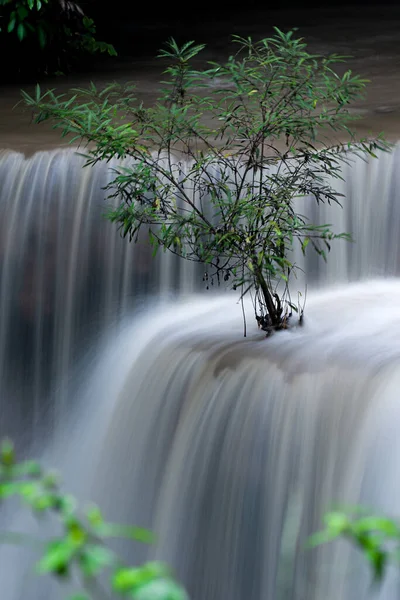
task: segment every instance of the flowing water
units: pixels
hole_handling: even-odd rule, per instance
[[[162,313],[132,323],[125,321],[123,332],[108,339],[101,358],[80,394],[81,405],[59,432],[56,443],[45,452],[44,462],[60,466],[70,487],[80,498],[96,498],[110,520],[140,523],[157,531],[158,543],[148,554],[170,562],[194,599],[304,600],[370,598],[368,572],[344,543],[314,552],[304,548],[308,535],[320,527],[322,513],[334,503],[354,504],[360,502],[397,515],[399,494],[397,466],[400,458],[398,389],[400,382],[400,281],[388,279],[342,286],[311,295],[306,326],[266,339],[257,331],[246,340],[242,337],[241,311],[231,296],[211,300],[197,297],[164,306]],[[45,581],[23,577],[13,565],[27,568],[18,550],[0,550],[0,573],[7,600],[63,598],[67,591]],[[392,575],[379,595],[380,600],[394,600],[399,594],[399,579]],[[30,520],[19,516],[11,522],[12,529],[35,530]],[[142,549],[119,549],[131,561],[147,557]]]
[[[367,162],[357,159],[345,171],[339,190],[344,194],[343,207],[322,208],[319,219],[333,224],[335,231],[351,231],[356,243],[336,242],[327,265],[311,255],[303,263],[309,286],[306,326],[268,339],[252,328],[252,314],[248,310],[249,337],[244,340],[240,305],[232,294],[192,296],[202,288],[201,274],[163,254],[154,260],[144,240],[132,248],[102,216],[106,206],[102,189],[110,179],[109,164],[82,170],[82,158],[67,150],[43,151],[28,158],[12,151],[0,155],[0,436],[12,434],[27,452],[32,446],[48,463],[60,467],[70,488],[82,499],[96,499],[110,519],[154,528],[159,542],[149,555],[169,560],[195,600],[350,600],[369,597],[367,572],[344,544],[314,552],[303,549],[307,536],[319,527],[321,515],[333,502],[365,503],[396,515],[399,502],[398,468],[400,446],[397,435],[400,344],[400,282],[396,279],[376,279],[400,274],[400,149]],[[24,553],[0,549],[0,579],[4,600],[58,600],[64,597],[58,587],[20,575],[30,560]],[[378,598],[393,600],[400,594],[397,578],[392,576]],[[129,559],[144,560],[144,549],[120,549]],[[19,515],[13,521],[15,528],[35,527]],[[303,210],[312,218],[317,214],[307,198]],[[175,299],[178,292],[187,299]]]
[[[269,342],[257,331],[246,340],[241,337],[240,309],[231,297],[210,301],[198,297],[170,308],[162,316],[131,327],[121,337],[111,366],[117,366],[114,391],[90,399],[82,417],[85,424],[87,464],[82,467],[87,477],[78,493],[98,498],[111,519],[135,520],[154,528],[160,538],[154,555],[172,563],[194,598],[205,599],[348,599],[368,597],[368,578],[360,563],[349,561],[349,548],[345,544],[315,552],[304,549],[307,536],[319,527],[322,514],[333,502],[362,503],[396,514],[399,494],[397,468],[400,450],[396,424],[399,418],[398,391],[400,380],[400,284],[398,280],[372,280],[312,295],[306,327],[273,337]],[[398,598],[399,582],[393,577],[379,597],[387,599]],[[78,426],[72,445],[79,449],[83,426]]]
[[[11,152],[1,154],[0,161],[1,262],[0,267],[0,361],[1,401],[0,434],[20,435],[23,422],[25,444],[43,428],[49,434],[55,422],[64,420],[74,399],[74,370],[82,357],[93,345],[102,346],[102,336],[111,328],[116,328],[121,318],[142,305],[145,297],[198,290],[203,286],[201,274],[188,263],[176,261],[167,253],[152,261],[152,250],[143,242],[132,246],[120,237],[116,227],[108,222],[103,215],[108,206],[103,188],[111,178],[113,165],[98,165],[93,169],[82,169],[84,159],[70,149],[38,153],[27,159],[21,154]],[[378,160],[364,161],[356,158],[344,171],[345,182],[334,182],[344,196],[344,208],[328,206],[318,210],[320,221],[333,223],[335,231],[352,232],[355,243],[335,242],[327,265],[310,253],[307,260],[298,259],[313,285],[353,280],[379,275],[396,275],[400,264],[400,212],[397,202],[400,191],[399,146],[393,154],[383,154]],[[312,200],[306,199],[302,210],[316,219],[316,207]],[[297,283],[299,290],[305,292],[301,276]],[[47,403],[46,399],[51,392],[56,401]]]
[[[313,288],[343,281],[343,286],[327,292],[309,294],[306,327],[266,339],[257,331],[242,339],[241,308],[231,294],[215,298],[203,296],[164,305],[154,299],[174,290],[192,291],[200,286],[195,271],[181,270],[165,256],[153,263],[145,244],[133,248],[119,238],[115,228],[101,217],[105,185],[111,176],[106,166],[82,170],[82,159],[71,151],[42,152],[28,159],[17,153],[4,153],[0,161],[2,228],[0,343],[2,433],[11,431],[26,443],[47,434],[45,460],[60,467],[73,491],[82,499],[95,498],[113,521],[133,522],[155,529],[160,539],[153,553],[171,563],[195,600],[250,600],[351,599],[367,596],[368,577],[356,560],[349,562],[348,546],[312,552],[304,549],[305,538],[319,526],[322,513],[333,502],[366,503],[396,514],[398,502],[397,392],[400,374],[400,283],[396,280],[368,280],[375,275],[396,275],[399,267],[399,150],[368,163],[357,159],[345,172],[343,210],[328,207],[320,219],[333,223],[336,229],[352,232],[357,244],[337,243],[327,266],[310,258],[306,267]],[[62,592],[48,583],[24,578],[11,566],[22,559],[18,550],[1,550],[0,573],[6,600],[59,598]],[[390,600],[398,595],[397,579],[390,579],[381,597]],[[123,546],[128,558],[145,559],[144,550],[135,549],[133,555]],[[33,525],[19,516],[13,525],[21,528]],[[344,284],[356,279],[368,279],[367,283]],[[304,208],[312,216],[312,204],[307,200]],[[131,312],[144,313],[131,323]]]
[[[3,153],[0,158],[1,263],[0,268],[0,371],[1,391],[0,435],[19,435],[24,428],[24,443],[29,442],[31,428],[34,436],[44,428],[48,433],[55,421],[62,421],[69,412],[71,399],[71,374],[78,360],[91,344],[102,345],[102,337],[109,327],[116,327],[120,317],[140,306],[145,294],[164,295],[175,289],[193,289],[193,273],[167,255],[162,262],[153,261],[149,246],[140,242],[134,247],[121,238],[116,227],[107,222],[103,215],[110,204],[105,201],[103,188],[111,178],[113,164],[92,169],[83,169],[84,160],[73,151],[59,151],[36,153],[29,159],[18,153]],[[51,382],[57,382],[53,394],[57,399],[54,404],[46,404]]]

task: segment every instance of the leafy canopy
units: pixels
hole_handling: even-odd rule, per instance
[[[237,52],[224,63],[211,62],[206,65],[199,63],[199,54],[204,46],[189,42],[180,47],[172,38],[159,56],[167,65],[159,99],[150,107],[137,100],[133,86],[113,84],[101,90],[92,84],[88,89],[74,89],[71,96],[57,95],[54,90],[42,94],[38,87],[33,98],[24,92],[25,103],[35,110],[37,122],[50,119],[72,143],[85,143],[88,166],[113,159],[126,159],[115,171],[113,181],[106,187],[108,198],[115,202],[108,216],[130,240],[137,241],[140,230],[146,230],[155,252],[160,247],[188,260],[205,264],[205,279],[226,282],[243,296],[251,292],[259,324],[268,331],[286,327],[292,310],[298,310],[290,298],[288,282],[297,269],[292,251],[297,243],[304,253],[309,246],[325,258],[332,239],[350,237],[345,233],[332,231],[329,224],[315,225],[296,210],[296,199],[304,195],[318,203],[339,203],[340,195],[333,186],[333,180],[341,178],[341,166],[355,153],[374,156],[375,150],[388,148],[381,136],[374,140],[357,140],[350,126],[355,117],[347,109],[352,102],[363,97],[366,81],[348,70],[340,76],[333,67],[345,59],[337,54],[325,57],[309,53],[305,42],[291,31],[284,33],[275,27],[275,35],[260,41],[234,36]]]

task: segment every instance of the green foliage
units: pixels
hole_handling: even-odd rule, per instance
[[[136,567],[129,567],[123,564],[114,551],[107,547],[107,541],[111,538],[121,537],[141,542],[150,543],[154,541],[153,535],[145,529],[110,524],[105,521],[99,509],[93,506],[82,512],[78,508],[74,497],[61,492],[57,476],[51,473],[45,473],[37,462],[29,461],[17,464],[13,446],[10,442],[3,442],[0,454],[0,503],[15,497],[19,498],[24,506],[28,507],[39,520],[51,514],[55,516],[61,527],[61,534],[47,541],[41,558],[37,564],[37,572],[42,575],[49,574],[58,578],[81,582],[82,593],[70,596],[68,600],[86,600],[98,598],[99,577],[107,573],[110,583],[108,593],[100,597],[123,596],[139,600],[187,600],[187,595],[181,586],[177,584],[168,568],[162,563],[152,562]],[[0,543],[32,543],[32,539],[10,531],[0,533]],[[38,546],[44,542],[37,541]]]
[[[101,90],[94,87],[72,90],[72,96],[61,96],[49,91],[44,94],[38,89],[35,97],[24,94],[25,103],[36,111],[36,122],[51,119],[71,141],[88,143],[87,166],[105,160],[131,158],[132,162],[116,169],[114,178],[107,188],[109,198],[117,199],[119,206],[110,210],[108,218],[120,226],[122,234],[135,242],[141,229],[146,230],[155,252],[160,247],[182,257],[205,265],[205,278],[209,283],[226,281],[243,296],[252,292],[259,324],[268,331],[286,327],[291,311],[299,309],[290,299],[288,283],[297,268],[291,252],[297,243],[304,252],[311,247],[325,259],[332,240],[350,237],[345,233],[332,231],[329,224],[314,225],[296,210],[296,200],[303,195],[313,197],[317,203],[340,203],[340,195],[332,185],[332,178],[341,179],[341,165],[350,160],[350,152],[374,157],[377,149],[388,149],[381,136],[375,140],[357,140],[348,125],[356,118],[347,110],[350,104],[364,95],[366,81],[348,71],[339,76],[333,67],[345,59],[337,55],[326,57],[310,54],[303,39],[275,28],[275,36],[258,41],[234,36],[239,51],[224,64],[211,62],[206,69],[196,70],[192,64],[204,46],[189,42],[180,47],[172,39],[159,56],[168,63],[158,102],[149,108],[136,100],[133,86],[111,85]],[[347,144],[340,141],[340,136],[348,138]]]
[[[360,550],[370,564],[374,582],[380,583],[384,579],[387,567],[393,563],[400,567],[400,522],[383,516],[373,516],[360,507],[350,513],[346,511],[338,511],[327,513],[324,518],[325,529],[313,535],[310,539],[309,545],[316,546],[341,538],[347,539]]]
[[[72,60],[84,54],[105,53],[115,56],[116,52],[112,45],[96,40],[96,27],[94,21],[85,15],[77,2],[62,0],[0,0],[0,10],[1,20],[0,35],[15,37],[19,43],[24,42],[28,49],[36,48],[41,51],[41,56],[44,70],[67,70]],[[49,58],[49,54],[56,52],[56,56]],[[45,61],[49,61],[49,67]]]

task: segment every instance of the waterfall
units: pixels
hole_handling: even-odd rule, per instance
[[[131,247],[102,216],[105,206],[103,188],[110,179],[110,164],[82,170],[83,159],[72,151],[41,152],[28,159],[17,153],[0,155],[1,269],[0,341],[1,399],[0,434],[9,433],[26,445],[46,434],[45,460],[60,467],[70,487],[82,499],[93,499],[105,508],[107,518],[155,528],[159,541],[150,554],[170,561],[195,600],[350,600],[368,597],[368,578],[347,546],[339,545],[313,551],[304,550],[305,538],[319,527],[321,515],[334,502],[363,502],[393,513],[398,512],[399,497],[397,471],[400,447],[396,430],[400,348],[400,284],[396,279],[370,279],[399,274],[399,148],[370,162],[357,159],[345,171],[339,190],[343,195],[343,207],[323,207],[318,217],[338,231],[351,231],[356,243],[336,242],[326,265],[311,254],[301,265],[310,274],[305,327],[265,339],[258,330],[243,340],[241,312],[235,295],[197,296],[165,304],[161,297],[184,288],[185,293],[200,289],[199,274],[162,254],[153,262],[145,241]],[[50,593],[46,582],[26,580],[13,566],[20,555],[0,548],[0,577],[6,591],[5,600],[60,598],[59,592]],[[397,578],[390,580],[380,597],[389,600],[398,596]],[[317,213],[309,199],[303,199],[304,212],[312,218]],[[130,559],[144,559],[144,551],[122,549]]]
[[[136,246],[121,239],[116,227],[103,218],[106,207],[104,187],[110,180],[115,162],[83,169],[84,159],[71,149],[38,153],[27,160],[22,154],[7,152],[0,153],[0,295],[0,391],[5,405],[0,418],[0,434],[19,429],[22,418],[28,421],[33,431],[39,428],[43,420],[43,403],[49,392],[50,382],[57,382],[57,402],[48,406],[46,413],[50,421],[61,419],[71,400],[71,371],[81,358],[83,350],[92,347],[110,327],[116,327],[122,316],[132,312],[145,294],[160,295],[176,290],[192,291],[202,287],[201,275],[184,261],[177,261],[167,253],[152,261],[151,251],[144,240]],[[335,242],[327,266],[315,255],[310,254],[305,261],[299,256],[299,262],[312,282],[322,284],[354,280],[371,276],[398,274],[400,211],[397,206],[400,172],[398,167],[400,147],[392,155],[383,153],[378,160],[364,161],[358,158],[349,166],[344,167],[344,182],[334,181],[343,196],[343,210],[337,206],[316,207],[311,199],[304,200],[304,212],[317,221],[332,223],[334,230],[352,232],[356,243]],[[301,276],[297,285],[303,289]]]
[[[361,502],[392,514],[398,513],[400,444],[398,435],[400,367],[400,281],[388,279],[348,285],[313,294],[309,301],[309,316],[304,326],[267,339],[257,330],[246,340],[242,336],[240,308],[230,296],[209,300],[197,297],[170,305],[159,305],[159,311],[126,326],[116,339],[110,339],[102,358],[81,394],[81,404],[43,459],[48,463],[57,463],[73,491],[81,498],[94,498],[103,508],[107,519],[152,527],[159,541],[147,556],[169,561],[195,600],[243,600],[339,600],[370,599],[367,568],[343,542],[311,551],[304,546],[309,535],[320,527],[322,514],[335,503],[355,504]],[[19,551],[0,549],[0,573],[7,600],[64,598],[48,580],[21,578],[19,570],[13,568]],[[379,595],[379,600],[393,600],[398,597],[399,581],[393,577]],[[143,550],[119,548],[129,561],[145,559]],[[27,521],[18,517],[15,526],[26,529]]]
[[[53,422],[62,421],[69,409],[74,394],[71,388],[71,375],[83,352],[94,344],[100,344],[104,331],[117,326],[122,317],[136,308],[145,294],[162,295],[185,285],[179,281],[184,279],[186,289],[193,289],[190,272],[168,256],[152,262],[151,250],[144,240],[134,247],[121,238],[116,227],[104,219],[106,208],[104,186],[111,180],[114,163],[83,169],[84,159],[74,151],[40,152],[29,159],[18,153],[4,153],[0,155],[0,295],[0,378],[1,384],[0,437],[6,434],[20,437],[21,429],[25,428],[24,443],[29,442],[30,433],[37,437],[45,418],[47,431]],[[45,398],[49,395],[51,382],[57,382],[57,387],[52,392],[57,402],[45,405]]]
[[[335,503],[354,505],[360,502],[392,514],[398,514],[400,445],[396,425],[399,417],[398,388],[400,381],[400,281],[378,280],[330,289],[311,296],[306,326],[267,340],[257,331],[245,341],[242,336],[239,308],[231,297],[210,301],[199,299],[170,308],[165,315],[126,332],[121,352],[133,354],[127,371],[115,381],[114,394],[103,398],[104,406],[87,432],[87,455],[92,457],[86,468],[84,496],[95,497],[111,519],[140,522],[154,529],[159,537],[154,555],[171,563],[195,600],[233,599],[348,600],[368,597],[369,580],[365,565],[359,565],[349,547],[342,543],[312,551],[305,549],[307,537],[321,526],[322,514]],[[399,582],[396,578],[389,581],[379,597],[386,600],[398,597]],[[98,396],[86,409],[92,415]],[[82,435],[78,433],[73,443],[78,447]]]

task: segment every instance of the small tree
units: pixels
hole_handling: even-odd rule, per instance
[[[324,258],[332,239],[350,237],[345,233],[334,233],[328,225],[313,225],[295,209],[296,197],[311,196],[318,202],[339,203],[340,196],[326,177],[341,178],[341,165],[349,159],[349,151],[373,156],[375,150],[388,147],[382,139],[357,141],[348,124],[355,118],[348,110],[349,103],[363,96],[366,81],[348,71],[339,77],[332,66],[345,60],[337,55],[326,57],[310,54],[303,40],[276,28],[274,36],[257,42],[234,35],[239,51],[224,64],[211,62],[206,69],[195,69],[192,64],[204,46],[189,42],[180,47],[172,39],[159,56],[169,64],[159,100],[149,108],[136,100],[133,87],[113,85],[99,91],[93,84],[88,90],[73,90],[73,97],[57,96],[52,90],[42,95],[39,87],[34,98],[24,93],[26,105],[35,109],[37,122],[51,118],[66,136],[73,133],[72,142],[83,140],[87,145],[87,165],[116,158],[132,157],[132,163],[117,169],[113,181],[107,186],[108,197],[118,199],[120,205],[107,216],[121,227],[122,234],[135,242],[141,229],[146,229],[155,251],[160,247],[188,260],[204,263],[206,280],[226,281],[243,295],[252,293],[258,322],[267,332],[286,327],[294,305],[290,299],[288,283],[297,266],[290,257],[295,243],[299,243],[303,253],[309,245]],[[349,142],[332,141],[331,132],[342,134]]]

